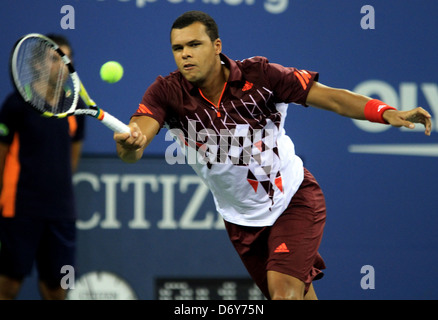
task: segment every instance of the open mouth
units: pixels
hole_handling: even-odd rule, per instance
[[[183,65],[184,70],[190,70],[194,68],[196,66],[193,64],[184,64],[184,67]]]

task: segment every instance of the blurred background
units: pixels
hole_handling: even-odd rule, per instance
[[[236,61],[260,54],[277,63],[320,72],[320,82],[330,86],[348,89],[380,99],[402,110],[422,106],[432,114],[434,127],[431,137],[425,136],[420,126],[414,131],[355,121],[322,111],[290,104],[285,126],[306,166],[315,176],[324,190],[328,208],[326,228],[320,250],[327,266],[324,278],[314,283],[319,299],[438,299],[438,281],[435,275],[438,258],[438,197],[438,104],[437,57],[438,2],[430,0],[404,1],[318,0],[79,0],[61,1],[3,0],[0,5],[0,99],[4,100],[12,90],[8,66],[9,53],[16,40],[27,33],[59,33],[68,37],[74,49],[75,66],[88,91],[97,104],[126,123],[137,108],[144,92],[158,75],[166,75],[175,69],[169,42],[170,27],[176,17],[188,10],[204,10],[218,22],[224,53]],[[116,156],[112,132],[92,119],[87,119],[84,154],[74,180],[78,204],[78,266],[75,270],[75,287],[69,294],[70,299],[183,299],[260,298],[228,239],[221,220],[215,210],[211,196],[188,165],[168,165],[164,158],[164,152],[171,142],[165,140],[166,129],[162,131],[149,147],[143,160],[135,164],[124,164]],[[118,83],[108,84],[99,79],[100,66],[108,60],[116,60],[124,66],[124,76]],[[19,299],[40,299],[33,278],[25,281]]]

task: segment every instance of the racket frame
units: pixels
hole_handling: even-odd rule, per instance
[[[79,77],[70,59],[60,48],[56,43],[44,35],[37,33],[30,33],[20,38],[15,44],[11,55],[10,64],[11,73],[14,85],[24,100],[45,117],[64,118],[73,115],[86,115],[91,116],[99,120],[110,129],[116,132],[130,133],[130,128],[125,124],[107,112],[98,107],[95,102],[91,99]],[[19,79],[17,68],[16,69],[19,50],[22,44],[29,38],[39,38],[50,46],[61,58],[64,64],[66,65],[74,87],[74,95],[72,105],[66,112],[59,113],[55,113],[40,110],[37,106],[33,105],[29,98],[25,88]],[[77,109],[77,104],[80,97],[89,108],[85,109]]]

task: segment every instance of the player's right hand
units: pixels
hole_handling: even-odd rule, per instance
[[[147,144],[147,139],[146,135],[142,133],[138,125],[134,121],[128,125],[131,129],[131,133],[114,133],[114,139],[116,142],[116,146],[117,152],[119,156],[123,161],[128,162],[135,162],[140,159]]]
[[[128,125],[131,129],[131,133],[114,133],[114,139],[118,145],[127,150],[139,150],[145,147],[147,140],[146,135],[143,134],[138,126],[134,121]]]

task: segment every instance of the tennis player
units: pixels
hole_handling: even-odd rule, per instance
[[[318,73],[272,63],[263,57],[254,57],[241,61],[232,60],[222,53],[222,44],[215,21],[205,13],[191,10],[176,18],[170,33],[171,47],[178,70],[164,77],[160,75],[146,91],[137,110],[130,120],[131,134],[114,134],[118,156],[126,162],[135,162],[141,158],[145,149],[162,127],[169,128],[187,153],[196,149],[199,161],[189,163],[210,189],[213,195],[217,210],[223,216],[229,237],[251,276],[268,299],[318,299],[311,282],[322,277],[325,264],[318,251],[322,236],[326,217],[326,208],[323,192],[315,179],[295,153],[294,144],[283,128],[288,105],[292,103],[315,107],[334,112],[345,117],[372,121],[399,127],[413,128],[415,123],[424,124],[426,136],[431,134],[431,115],[420,107],[407,111],[399,111],[383,102],[345,90],[331,88],[318,82]]]
[[[14,92],[7,97],[0,110],[0,284],[0,299],[14,299],[18,295],[24,279],[30,275],[35,264],[38,275],[38,287],[43,299],[55,300],[64,299],[67,291],[61,285],[61,280],[64,275],[60,269],[65,265],[75,266],[76,234],[75,220],[76,216],[72,180],[72,173],[79,162],[84,134],[84,116],[74,116],[63,119],[44,118],[25,103],[18,93]],[[48,100],[53,102],[60,97],[55,88],[43,92],[37,85],[29,89],[29,94],[45,95]],[[72,49],[67,39],[59,35],[48,35],[68,56],[72,57]],[[58,73],[54,67],[49,77],[56,85]],[[34,65],[36,72],[41,66],[42,60]],[[65,66],[60,63],[59,67]]]

